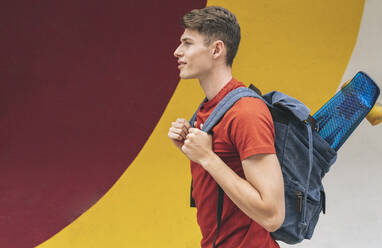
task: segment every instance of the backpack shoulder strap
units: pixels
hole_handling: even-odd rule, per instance
[[[241,87],[234,90],[229,93],[222,99],[208,118],[204,124],[202,130],[206,132],[211,132],[212,128],[217,124],[224,115],[240,98],[245,97],[252,97],[259,98],[265,100],[258,93],[262,93],[257,89]],[[205,98],[194,113],[192,117],[189,122],[192,127],[194,127],[194,123],[196,120],[197,114],[199,110],[204,103],[208,99]],[[191,180],[190,201],[190,206],[195,208],[195,202],[192,196],[193,187],[192,186],[192,182]],[[220,205],[222,209],[222,202],[217,204]],[[220,195],[218,199],[223,199]],[[265,101],[263,101],[268,105],[270,105]]]
[[[220,186],[218,185],[217,184],[218,189],[218,193],[217,208],[217,228],[215,236],[213,243],[213,248],[216,248],[216,244],[217,240],[221,225],[221,220],[223,208],[224,196],[224,192]]]
[[[208,98],[204,98],[204,99],[197,109],[194,113],[192,117],[189,122],[192,128],[193,126],[194,128],[194,123],[196,120],[197,114],[199,110],[207,99]]]
[[[204,131],[208,133],[210,133],[212,129],[221,119],[225,114],[237,101],[243,97],[253,97],[258,98],[262,100],[268,105],[269,105],[265,100],[254,91],[251,89],[245,87],[241,87],[232,91],[225,96],[219,103],[215,108],[206,121],[203,125],[202,131]]]
[[[207,119],[203,126],[202,130],[208,133],[210,133],[212,129],[221,119],[225,114],[237,101],[243,97],[253,97],[258,98],[264,101],[268,105],[269,105],[258,93],[251,89],[245,87],[241,87],[234,90],[229,93],[221,100]],[[213,248],[217,248],[216,244],[221,224],[221,220],[223,207],[224,196],[224,192],[218,184],[218,189],[217,212],[217,228],[215,236],[213,243]],[[196,117],[196,112],[195,115]]]

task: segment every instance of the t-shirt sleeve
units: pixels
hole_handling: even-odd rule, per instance
[[[229,132],[230,139],[236,148],[241,160],[243,160],[255,154],[275,154],[274,140],[275,138],[273,121],[267,106],[262,100],[250,97],[246,97],[240,99],[231,109],[231,118]]]

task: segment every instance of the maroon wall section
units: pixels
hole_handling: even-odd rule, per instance
[[[205,0],[191,1],[161,0],[134,1],[130,0],[108,1],[97,0],[87,1],[27,1],[3,0],[0,9],[0,30],[2,34],[0,53],[0,247],[31,247],[44,241],[67,225],[85,211],[105,193],[131,163],[155,127],[178,82],[176,62],[172,54],[177,45],[183,29],[180,24],[180,17],[188,10],[205,6]]]

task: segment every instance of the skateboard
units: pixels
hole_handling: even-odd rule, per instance
[[[343,144],[374,106],[380,93],[380,89],[372,79],[363,72],[358,72],[350,82],[338,92],[313,115],[313,117],[317,122],[319,135],[327,141],[335,151],[338,151]]]

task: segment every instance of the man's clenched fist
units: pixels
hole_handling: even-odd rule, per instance
[[[209,155],[213,154],[212,145],[212,136],[204,132],[197,128],[192,128],[188,121],[182,118],[178,118],[174,123],[173,121],[169,131],[168,136],[179,149],[191,160],[197,163],[202,165],[203,161],[207,159]],[[202,123],[201,129],[203,125]]]
[[[191,127],[191,126],[187,120],[183,118],[179,118],[174,122],[172,122],[171,126],[168,133],[168,136],[180,150],[183,145],[187,135],[190,132],[188,131]]]
[[[214,154],[212,148],[212,136],[205,132],[199,129],[195,128],[190,128],[183,145],[181,149],[188,158],[193,161],[203,166],[203,162],[207,160],[210,156]]]

